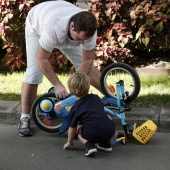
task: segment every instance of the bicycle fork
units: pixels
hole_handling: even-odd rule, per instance
[[[124,83],[121,79],[120,81],[116,83],[116,91],[117,105],[119,109],[119,113],[106,107],[104,107],[104,111],[109,115],[113,117],[114,117],[118,118],[121,122],[124,132],[126,137],[128,137],[129,133],[129,126],[126,121],[126,116],[124,111],[123,104],[125,96],[124,87]]]

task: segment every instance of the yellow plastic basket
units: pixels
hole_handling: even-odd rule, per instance
[[[134,128],[133,135],[137,140],[143,144],[145,144],[153,135],[157,129],[157,126],[152,122],[154,121],[148,120],[140,126],[135,129]]]

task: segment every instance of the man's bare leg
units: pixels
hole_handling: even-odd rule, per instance
[[[91,85],[95,87],[97,89],[102,93],[102,91],[100,85],[100,78],[101,74],[99,70],[95,67],[93,67],[92,70],[89,75],[90,79],[90,81]]]
[[[31,108],[34,101],[36,97],[38,86],[37,84],[31,84],[23,83],[22,87],[21,98],[22,111],[21,114],[30,114]]]
[[[21,114],[21,118],[19,126],[19,135],[22,136],[31,136],[32,134],[32,133],[30,129],[30,114],[32,105],[36,97],[38,85],[37,84],[33,85],[31,84],[23,83],[22,87],[21,98],[21,105],[22,109]]]

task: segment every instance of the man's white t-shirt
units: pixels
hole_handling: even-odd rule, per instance
[[[29,12],[26,21],[26,28],[34,34],[40,37],[39,42],[42,47],[48,52],[52,52],[54,48],[62,49],[73,48],[79,46],[81,43],[78,41],[71,40],[68,35],[69,23],[72,16],[84,10],[72,4],[65,1],[48,1],[39,4],[33,7]],[[85,41],[82,45],[84,50],[90,50],[94,48],[96,44],[96,41],[97,31],[96,31],[93,37]]]

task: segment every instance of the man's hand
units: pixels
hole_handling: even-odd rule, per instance
[[[39,47],[37,53],[37,63],[39,66],[44,75],[45,75],[54,87],[55,89],[56,98],[64,98],[68,96],[67,90],[66,89],[63,85],[59,80],[56,75],[48,59],[51,53],[42,48],[39,44]]]
[[[56,98],[62,99],[60,98],[66,98],[69,94],[66,89],[62,83],[58,83],[57,86],[53,87],[55,88],[55,92]]]

